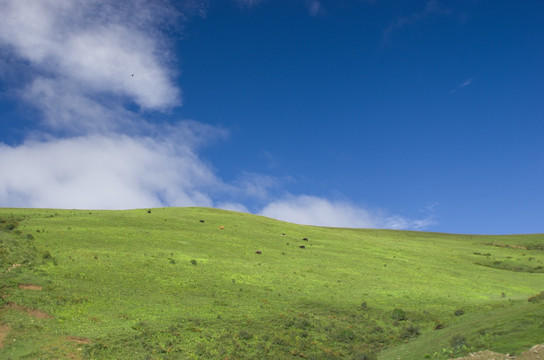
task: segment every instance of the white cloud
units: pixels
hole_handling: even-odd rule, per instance
[[[389,215],[380,211],[370,211],[355,205],[348,202],[334,201],[313,196],[300,195],[290,197],[272,202],[263,208],[260,214],[269,217],[298,224],[334,227],[365,228],[377,228],[421,230],[433,224],[432,218],[418,219],[410,219],[396,215]]]
[[[0,162],[5,170],[0,178],[0,206],[119,209],[161,206],[213,206],[213,201],[208,194],[224,186],[208,166],[189,147],[176,145],[176,138],[165,138],[160,140],[147,137],[131,137],[124,135],[91,135],[66,139],[53,139],[46,142],[38,141],[28,141],[20,146],[12,147],[0,144]]]
[[[0,23],[0,44],[6,49],[12,50],[22,58],[30,62],[43,76],[66,82],[74,82],[78,84],[78,91],[85,94],[105,93],[129,98],[145,109],[163,109],[180,104],[180,91],[172,82],[172,69],[166,67],[163,51],[156,37],[158,33],[146,29],[143,25],[151,25],[150,21],[144,20],[151,10],[147,7],[139,8],[142,14],[131,20],[119,15],[126,9],[118,9],[117,13],[108,13],[105,9],[107,3],[97,1],[39,0],[2,0],[0,4],[2,19]]]
[[[109,104],[95,100],[91,97],[82,93],[77,83],[63,80],[37,77],[26,87],[21,92],[21,97],[40,111],[43,118],[44,125],[51,131],[80,135],[95,132],[103,133],[118,130],[122,128],[130,128],[129,124],[136,119],[134,115],[114,101]]]

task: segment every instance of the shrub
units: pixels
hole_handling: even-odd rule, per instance
[[[459,316],[464,315],[464,310],[460,309],[459,309],[455,311],[454,314],[455,316]]]
[[[10,231],[15,229],[18,225],[18,224],[16,221],[12,220],[10,221],[3,221],[1,226],[3,230]]]
[[[402,309],[398,308],[397,308],[395,309],[394,309],[391,316],[392,318],[393,319],[397,321],[402,321],[406,319],[406,314]]]
[[[197,265],[197,261],[194,259],[193,259],[189,262],[193,265]]]
[[[466,339],[464,336],[460,335],[453,336],[450,342],[451,347],[455,350],[461,349],[464,345],[466,348],[467,344]]]
[[[401,338],[404,339],[408,339],[419,335],[420,334],[419,329],[419,327],[412,325],[414,324],[409,324],[408,326],[404,328],[401,334]]]

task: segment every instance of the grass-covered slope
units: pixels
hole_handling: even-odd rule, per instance
[[[0,209],[0,288],[3,305],[0,323],[0,358],[151,359],[281,359],[298,358],[323,359],[401,359],[444,358],[483,348],[503,352],[518,353],[544,340],[544,296],[529,298],[544,290],[544,235],[478,236],[379,230],[334,229],[296,225],[247,214],[198,207],[123,211],[79,211],[31,209]]]

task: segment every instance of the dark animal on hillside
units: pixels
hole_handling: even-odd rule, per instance
[[[299,248],[304,249],[305,249],[305,246],[304,245],[300,245]]]
[[[256,253],[254,254],[262,254],[262,251],[258,250],[254,252]]]
[[[147,213],[151,214],[149,213],[151,213],[151,209],[150,209],[146,211],[148,212]]]
[[[305,241],[308,241],[308,238],[304,238],[301,240]]]
[[[281,233],[282,236],[285,236],[285,233]]]
[[[202,220],[199,220],[200,223],[204,223],[206,221]]]

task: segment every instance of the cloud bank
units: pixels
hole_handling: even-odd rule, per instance
[[[420,230],[429,227],[434,223],[433,216],[428,216],[421,219],[411,219],[396,215],[391,215],[381,211],[371,211],[348,202],[342,201],[333,201],[319,197],[304,195],[292,196],[272,202],[263,208],[261,215],[277,219],[305,225],[314,225],[334,227],[371,228],[403,229]]]
[[[0,161],[6,170],[0,180],[0,198],[4,204],[28,207],[40,207],[98,209],[120,209],[184,205],[212,206],[213,202],[208,194],[210,190],[221,185],[209,167],[205,165],[189,147],[179,147],[170,140],[159,141],[148,137],[132,137],[117,134],[108,136],[96,135],[63,139],[52,139],[48,141],[28,141],[18,147],[0,146]]]

